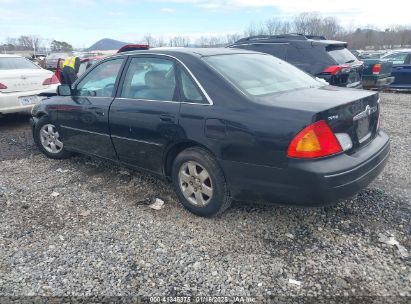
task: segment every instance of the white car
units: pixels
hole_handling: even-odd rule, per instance
[[[6,114],[20,112],[30,112],[33,106],[45,97],[37,96],[41,93],[56,93],[57,86],[59,85],[59,81],[53,72],[43,69],[29,60],[23,57],[15,55],[8,55],[0,54],[0,114]]]

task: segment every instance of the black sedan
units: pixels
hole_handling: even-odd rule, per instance
[[[128,167],[144,170],[171,180],[182,204],[193,213],[203,216],[212,216],[228,208],[232,200],[268,201],[285,204],[316,206],[334,202],[352,196],[370,183],[383,169],[389,154],[389,138],[379,127],[380,106],[378,93],[324,85],[288,63],[269,55],[238,49],[153,49],[145,51],[126,52],[105,59],[90,68],[71,88],[63,85],[58,88],[58,95],[45,100],[33,108],[33,133],[36,144],[46,156],[57,159],[69,157],[74,151],[111,160]]]

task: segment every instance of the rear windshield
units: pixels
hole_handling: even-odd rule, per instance
[[[357,61],[357,58],[346,48],[342,48],[335,48],[327,49],[327,50],[329,54],[338,64],[342,64],[349,63]]]
[[[24,58],[18,57],[4,57],[0,58],[0,70],[22,69],[38,69],[41,68],[32,62]]]
[[[231,54],[229,55],[220,55],[204,57],[205,61],[243,92],[253,96],[261,96],[279,92],[312,87],[318,87],[322,85],[312,77],[293,66],[271,55],[257,54]]]

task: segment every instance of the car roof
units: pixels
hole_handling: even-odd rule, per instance
[[[400,49],[396,50],[391,50],[390,52],[390,50],[383,56],[393,55],[391,54],[406,53],[411,53],[411,49]]]
[[[233,44],[233,46],[241,44],[249,44],[262,43],[260,44],[269,43],[281,43],[279,42],[287,43],[291,42],[306,43],[311,43],[329,45],[343,45],[347,46],[346,42],[334,40],[328,40],[323,36],[308,35],[296,34],[286,34],[282,35],[264,35],[252,36],[240,39]]]
[[[21,56],[13,54],[0,54],[0,58],[1,57],[5,58],[4,57],[8,58],[12,57],[16,58],[17,57],[24,57],[22,56]]]
[[[175,48],[169,47],[171,48],[155,48],[147,50],[139,50],[127,52],[119,53],[110,57],[117,57],[130,55],[143,54],[153,54],[174,56],[178,57],[182,55],[190,55],[196,57],[203,57],[219,55],[239,54],[252,53],[259,54],[263,54],[257,52],[240,49],[220,48]]]

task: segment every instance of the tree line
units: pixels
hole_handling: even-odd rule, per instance
[[[334,17],[324,16],[315,12],[305,12],[295,16],[290,19],[271,18],[262,22],[250,24],[242,33],[236,33],[221,35],[210,35],[191,38],[188,36],[180,35],[164,38],[164,36],[155,36],[149,33],[144,35],[142,39],[135,42],[147,44],[153,47],[185,47],[189,46],[202,47],[217,47],[226,46],[231,44],[243,37],[262,35],[280,35],[290,33],[297,33],[301,34],[323,36],[328,39],[338,40],[347,42],[350,49],[387,49],[411,46],[411,26],[399,25],[386,28],[382,30],[370,25],[363,28],[349,28],[342,26],[338,19]],[[5,43],[0,46],[0,51],[38,50],[42,48],[53,52],[72,51],[73,47],[68,42],[52,40],[52,41],[36,36],[21,36],[17,38],[7,38]]]
[[[0,45],[0,52],[3,51],[7,52],[16,51],[41,51],[64,52],[68,52],[73,51],[72,45],[66,42],[54,40],[44,39],[38,36],[23,35],[17,38],[8,37],[4,44]]]
[[[290,20],[280,19],[274,17],[263,22],[250,24],[242,33],[210,36],[201,36],[195,39],[185,36],[178,36],[172,37],[167,40],[162,37],[155,37],[150,34],[146,34],[143,39],[137,42],[146,43],[153,47],[170,46],[185,47],[190,45],[200,47],[216,47],[229,45],[243,37],[263,35],[281,35],[291,33],[297,33],[307,35],[323,36],[328,39],[344,41],[348,43],[350,49],[364,49],[368,48],[377,49],[386,49],[411,46],[411,26],[398,25],[386,28],[381,30],[370,24],[364,28],[357,28],[355,29],[343,27],[336,17],[323,16],[315,12],[305,12],[295,16]]]

